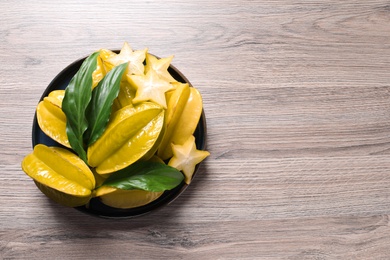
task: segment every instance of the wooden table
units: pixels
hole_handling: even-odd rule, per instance
[[[390,4],[384,0],[362,1],[310,1],[280,0],[246,1],[93,1],[4,1],[0,2],[0,57],[2,64],[0,71],[0,179],[0,259],[302,259],[390,259]],[[36,105],[47,85],[68,64],[101,48],[119,49],[126,40],[135,49],[149,48],[149,52],[163,57],[175,54],[172,64],[183,72],[203,96],[208,128],[207,148],[212,154],[202,165],[196,178],[182,196],[161,210],[135,219],[119,220],[100,219],[53,203],[44,196],[20,167],[23,157],[31,152],[31,128]]]

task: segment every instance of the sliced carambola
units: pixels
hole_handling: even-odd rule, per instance
[[[176,145],[172,144],[173,156],[169,161],[168,165],[173,167],[184,173],[185,177],[185,181],[188,185],[191,182],[193,174],[195,170],[196,165],[198,164],[211,154],[207,151],[199,150],[196,147],[195,138],[192,134],[184,143],[183,145]]]
[[[168,82],[160,78],[156,72],[150,69],[146,74],[138,75],[127,75],[127,79],[130,84],[136,89],[136,94],[132,101],[133,101],[133,104],[138,104],[147,101],[151,101],[160,105],[164,108],[167,108],[165,93],[175,88]]]

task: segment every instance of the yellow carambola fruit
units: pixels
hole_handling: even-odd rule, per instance
[[[95,169],[98,174],[109,174],[124,168],[128,166],[144,156],[154,145],[158,138],[163,127],[164,117],[164,111],[162,107],[152,102],[146,102],[133,107],[129,106],[123,108],[114,113],[108,124],[106,129],[100,138],[88,148],[87,154],[89,166],[96,167]]]
[[[182,145],[194,133],[202,113],[203,105],[202,98],[199,92],[196,88],[190,87],[187,84],[177,83],[175,84],[179,84],[174,92],[168,96],[168,104],[166,124],[167,124],[167,130],[159,149],[158,154],[161,158],[165,160],[173,156],[171,144],[175,144]],[[189,94],[181,90],[184,86],[188,87]]]
[[[190,92],[190,88],[188,84],[185,84],[177,82],[172,84],[176,87],[173,91],[167,95],[167,109],[165,113],[165,123],[164,121],[165,128],[165,132],[159,148],[157,154],[161,159],[165,160],[172,156],[170,145],[172,136],[178,122],[180,118],[185,105],[188,99]]]
[[[85,205],[90,201],[91,197],[92,196],[83,196],[81,197],[64,193],[64,192],[59,191],[50,187],[35,181],[36,186],[40,189],[39,190],[49,198],[54,201],[64,206],[71,207],[76,207]]]
[[[132,101],[135,96],[136,91],[130,84],[127,80],[121,81],[120,88],[116,102],[118,102],[118,106],[121,108],[128,106],[133,106],[133,105]]]
[[[110,50],[106,49],[101,49],[99,55],[99,56],[101,59],[103,66],[104,71],[107,73],[115,66],[111,64],[107,61],[112,57],[113,57],[117,55],[116,53]]]
[[[181,145],[185,143],[190,136],[194,133],[200,119],[202,112],[203,107],[203,103],[202,98],[199,92],[196,88],[190,87],[190,95],[185,105],[181,115],[180,119],[177,124],[172,135],[171,142],[174,144]]]
[[[154,144],[145,155],[140,158],[140,160],[145,161],[150,160],[156,153],[160,145],[163,138],[165,132],[165,128],[164,123],[162,127],[162,128],[158,137],[155,143]]]
[[[43,144],[39,144],[34,147],[34,151],[25,157],[22,162],[22,170],[35,181],[38,187],[42,192],[55,201],[63,205],[73,207],[83,205],[91,199],[92,191],[95,187],[95,179],[90,169],[78,156],[64,148],[54,147],[49,147]]]
[[[112,108],[112,113],[113,113],[124,107],[129,106],[133,106],[133,105],[132,101],[135,95],[136,91],[129,83],[126,78],[126,80],[121,81],[118,95],[116,99],[114,100]]]
[[[189,184],[191,181],[196,165],[202,161],[211,154],[207,151],[199,150],[196,148],[195,137],[191,135],[182,145],[178,145],[172,144],[173,156],[169,161],[168,165],[173,167],[184,173],[186,183]]]
[[[55,105],[60,108],[62,107],[62,102],[65,94],[65,90],[53,90],[55,91],[51,91],[48,96],[43,99],[46,100],[50,102],[54,105]]]
[[[109,206],[116,208],[123,208],[125,209],[137,207],[145,205],[155,200],[161,196],[164,192],[153,192],[141,190],[122,190],[114,187],[108,186],[102,186],[98,188],[93,192],[93,197],[99,197],[103,203]],[[164,163],[165,162],[155,155],[148,160],[154,162]]]
[[[153,192],[142,190],[123,190],[110,187],[106,186],[103,186],[96,191],[98,191],[97,195],[99,196],[102,203],[111,207],[125,209],[133,208],[143,206],[159,198],[164,192]]]
[[[92,75],[92,89],[94,89],[103,78],[106,75],[106,71],[104,67],[103,62],[101,55],[100,54],[97,58],[97,65],[95,70]]]
[[[48,136],[59,143],[69,148],[70,146],[66,131],[66,116],[61,108],[61,104],[62,100],[61,101],[53,95],[52,96],[48,95],[50,96],[44,98],[44,100],[39,103],[37,107],[36,112],[38,124],[42,131]]]

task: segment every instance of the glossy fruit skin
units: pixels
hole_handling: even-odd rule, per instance
[[[115,65],[110,64],[107,60],[117,55],[116,53],[110,50],[105,49],[101,49],[100,52],[99,56],[102,62],[102,70],[106,73],[111,70],[114,66]]]
[[[39,144],[34,147],[34,151],[25,157],[22,162],[22,170],[35,181],[39,189],[49,197],[61,204],[67,206],[84,205],[91,197],[92,191],[95,187],[95,178],[89,168],[78,156],[64,148],[56,147],[49,147],[43,144]]]
[[[120,91],[118,97],[118,101],[120,104],[122,108],[130,105],[133,106],[132,100],[134,99],[135,95],[136,92],[128,82],[126,79],[125,81],[121,82]]]
[[[190,94],[188,99],[184,107],[182,112],[181,117],[176,126],[172,135],[171,142],[174,144],[182,145],[195,131],[201,116],[203,107],[203,103],[201,95],[199,91],[195,88],[191,87],[190,90]]]
[[[173,83],[176,88],[167,95],[167,108],[165,114],[165,120],[164,125],[166,130],[157,153],[159,157],[165,160],[172,156],[172,153],[170,147],[171,139],[175,128],[177,124],[180,119],[182,112],[187,101],[190,93],[190,88],[188,84],[178,83]]]
[[[145,102],[133,107],[129,106],[123,108],[114,113],[108,124],[106,129],[102,136],[93,144],[88,149],[87,155],[89,165],[96,168],[96,172],[100,174],[109,174],[124,168],[141,158],[153,147],[157,140],[163,127],[164,117],[164,111],[162,107],[151,102]]]
[[[54,105],[55,105],[60,108],[62,107],[62,101],[64,97],[65,94],[65,90],[53,90],[55,91],[51,91],[48,96],[44,98],[46,100],[50,102]]]
[[[127,190],[115,189],[114,191],[104,194],[99,197],[103,204],[107,205],[111,207],[125,209],[133,208],[143,206],[159,198],[164,192],[153,192],[142,190]]]
[[[171,144],[182,144],[194,133],[201,116],[203,106],[202,102],[202,98],[198,90],[186,84],[180,83],[173,83],[177,86],[175,90],[167,95],[168,103],[168,107],[166,111],[166,118],[165,122],[166,130],[165,134],[158,151],[158,156],[165,160],[166,160],[173,156]]]
[[[155,192],[140,190],[122,190],[114,187],[108,186],[101,186],[94,190],[93,197],[98,197],[102,203],[108,206],[116,208],[127,209],[133,208],[145,205],[159,198],[164,192]],[[165,163],[160,158],[154,155],[148,161],[154,162]]]
[[[38,105],[36,111],[38,125],[45,134],[57,142],[66,147],[70,148],[70,146],[66,131],[66,117],[62,109],[58,105],[59,101],[52,97],[45,97]]]
[[[69,207],[76,207],[85,205],[90,201],[91,197],[90,195],[88,196],[82,196],[80,197],[62,192],[40,183],[36,181],[35,182],[35,183],[39,190],[49,198],[59,204]]]
[[[100,53],[99,56],[97,58],[97,66],[95,70],[92,75],[92,88],[94,89],[103,78],[106,74],[106,71],[103,64],[102,56]]]

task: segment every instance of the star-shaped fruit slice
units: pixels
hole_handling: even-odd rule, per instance
[[[125,42],[119,54],[111,57],[106,60],[107,62],[108,63],[114,66],[117,66],[124,63],[129,62],[129,63],[126,74],[130,75],[133,74],[144,74],[144,66],[143,62],[144,62],[146,56],[147,48],[143,50],[139,50],[133,51],[130,45],[126,42]]]
[[[144,75],[126,75],[129,82],[136,90],[136,94],[133,100],[134,104],[140,103],[146,101],[151,101],[156,103],[160,105],[165,109],[167,108],[165,93],[166,92],[173,89],[173,85],[166,81],[160,78],[155,71],[151,70]]]
[[[173,55],[168,57],[159,59],[153,55],[148,53],[146,54],[146,58],[145,73],[146,73],[151,70],[154,70],[159,76],[161,78],[169,82],[176,82],[176,81],[168,71],[168,69],[173,58]]]
[[[169,161],[168,165],[173,167],[183,172],[185,176],[185,181],[188,185],[191,182],[192,176],[195,170],[195,166],[202,161],[211,154],[207,151],[197,150],[195,140],[195,138],[192,134],[183,145],[179,145],[171,144],[173,152],[173,156]]]

